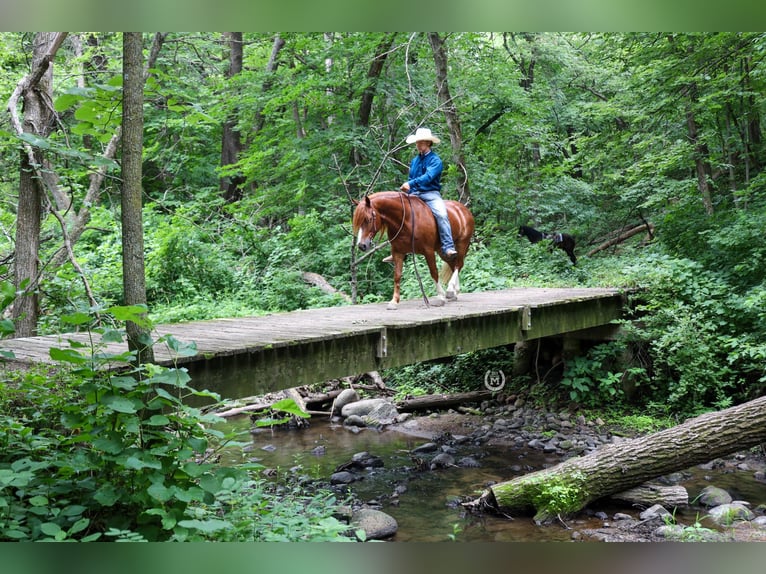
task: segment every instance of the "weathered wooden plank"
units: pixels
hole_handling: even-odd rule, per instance
[[[199,321],[157,326],[155,337],[170,335],[181,341],[196,343],[197,354],[191,357],[176,357],[164,344],[155,346],[155,358],[158,363],[184,365],[208,372],[214,368],[227,371],[227,377],[234,376],[232,371],[242,371],[247,378],[246,389],[236,393],[256,394],[299,385],[488,348],[520,341],[587,330],[608,324],[622,315],[623,297],[616,289],[517,288],[506,290],[463,294],[458,301],[439,307],[425,305],[421,299],[402,301],[397,311],[387,311],[385,303],[304,310],[247,317]],[[18,362],[50,362],[48,351],[51,346],[67,348],[69,338],[86,344],[89,340],[88,332],[0,341],[0,348],[14,351]],[[111,343],[104,348],[111,353],[125,352],[128,345]]]

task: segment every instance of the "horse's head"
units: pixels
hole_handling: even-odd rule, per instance
[[[369,197],[365,196],[364,200],[359,202],[355,201],[356,207],[353,216],[353,232],[357,239],[357,246],[361,251],[365,251],[373,245],[373,239],[384,230],[383,229],[380,215],[373,205]]]

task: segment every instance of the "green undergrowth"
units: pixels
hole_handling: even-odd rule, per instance
[[[334,494],[308,485],[277,484],[261,477],[262,465],[244,460],[229,467],[218,463],[220,449],[239,445],[237,436],[215,429],[223,419],[186,404],[189,397],[219,401],[217,394],[193,388],[187,369],[152,365],[130,366],[134,353],[108,354],[104,342],[124,342],[124,329],[92,326],[93,317],[84,313],[67,317],[73,326],[91,331],[95,346],[71,344],[49,350],[57,364],[53,370],[3,371],[0,380],[0,541],[288,541],[347,540],[348,526],[333,517],[339,502]],[[144,307],[112,307],[101,312],[119,325],[126,320],[143,323]],[[150,343],[168,346],[181,356],[196,350],[172,337],[160,337]],[[282,405],[281,410],[290,411],[291,405]]]

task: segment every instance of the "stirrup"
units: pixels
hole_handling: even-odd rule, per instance
[[[389,255],[382,260],[382,262],[389,263],[393,263],[393,256],[391,255]]]

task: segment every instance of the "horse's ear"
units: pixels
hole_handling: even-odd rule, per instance
[[[369,198],[369,196],[365,195],[365,201],[366,207],[370,208],[371,206],[371,202]]]
[[[354,206],[355,204],[355,206],[359,204],[359,203],[360,202],[355,199],[351,198],[351,201]]]

